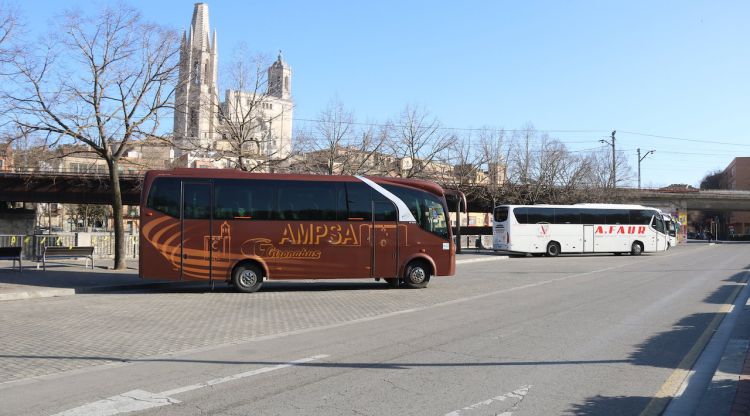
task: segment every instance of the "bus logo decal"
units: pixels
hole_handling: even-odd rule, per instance
[[[266,238],[253,238],[245,241],[241,247],[242,254],[249,256],[255,256],[268,259],[320,259],[321,255],[321,251],[317,250],[311,250],[303,247],[291,249],[282,249],[275,247],[271,240]]]
[[[284,228],[279,244],[282,245],[319,245],[322,239],[332,245],[359,246],[361,239],[355,229],[353,224],[348,224],[343,226],[339,224],[334,225],[318,224],[298,224],[296,227],[292,224],[287,224]]]
[[[646,226],[617,226],[613,225],[609,226],[604,226],[600,225],[596,227],[595,233],[601,235],[609,235],[640,234],[638,235],[645,234],[646,230]]]

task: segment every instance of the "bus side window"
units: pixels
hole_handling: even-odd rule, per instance
[[[329,183],[324,182],[306,181],[282,181],[279,185],[277,192],[278,194],[278,204],[279,218],[286,220],[331,221],[336,221],[336,188]]]
[[[606,214],[605,224],[612,225],[626,225],[630,224],[629,214],[629,210],[625,210],[607,209]]]
[[[606,220],[606,210],[600,209],[584,209],[581,213],[581,224],[604,224]]]
[[[528,223],[531,224],[546,223],[550,223],[550,224],[554,222],[554,208],[541,208],[531,207],[527,208],[528,214]]]
[[[214,183],[214,219],[223,219],[266,220],[271,218],[274,189],[273,181],[217,179]]]
[[[347,219],[355,221],[371,221],[371,200],[371,188],[365,184],[360,182],[353,182],[351,183],[346,183],[347,197],[348,215]]]
[[[161,212],[175,218],[179,218],[180,214],[180,205],[181,181],[177,178],[169,178],[163,177],[155,179],[151,187],[147,201],[147,207],[154,210]]]
[[[396,221],[398,216],[397,215],[397,211],[395,205],[389,200],[384,198],[380,200],[373,201],[373,217],[375,221]]]
[[[581,224],[581,216],[580,209],[574,208],[554,208],[555,216],[555,224]]]
[[[651,222],[651,218],[654,214],[654,212],[646,210],[630,210],[629,216],[631,225],[647,225]]]
[[[513,213],[516,219],[519,224],[528,224],[528,218],[527,214],[528,212],[528,208],[522,207],[518,207],[513,209]]]
[[[184,201],[183,219],[209,219],[211,214],[211,200],[210,202],[211,189],[209,183],[186,183],[184,186]]]

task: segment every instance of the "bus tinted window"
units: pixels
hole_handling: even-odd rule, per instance
[[[606,220],[605,224],[616,225],[614,224],[626,225],[630,223],[629,216],[629,210],[617,210],[609,209],[606,213]]]
[[[520,224],[527,224],[528,222],[527,214],[528,208],[522,207],[518,207],[520,208],[515,208],[513,209],[513,213],[515,217],[517,222]]]
[[[317,220],[336,221],[336,206],[337,200],[336,191],[336,187],[329,183],[306,181],[279,181],[277,190],[278,218],[284,220]]]
[[[606,220],[606,210],[600,209],[581,209],[581,224],[604,224]]]
[[[210,194],[211,188],[209,183],[184,183],[183,218],[186,219],[209,219],[211,214],[211,207]]]
[[[374,221],[396,221],[398,217],[396,207],[390,200],[386,199],[382,199],[373,202],[373,215]]]
[[[497,207],[499,208],[495,208],[494,217],[494,221],[497,222],[503,222],[507,221],[508,215],[508,207]]]
[[[176,218],[180,217],[180,208],[181,182],[179,178],[175,178],[161,177],[154,180],[151,186],[147,201],[147,207],[151,209],[155,210]]]
[[[214,180],[214,187],[215,202],[214,207],[214,219],[243,219],[268,220],[272,218],[274,189],[273,182],[253,180]]]
[[[546,223],[554,223],[554,208],[528,208],[528,212],[527,212],[529,224]]]
[[[555,224],[581,224],[581,220],[580,209],[574,208],[555,208],[554,212],[555,214]]]
[[[635,225],[647,225],[651,222],[651,218],[655,213],[655,211],[647,210],[630,210],[630,224]]]
[[[346,183],[347,199],[348,215],[347,219],[352,220],[371,221],[371,188],[363,183]]]

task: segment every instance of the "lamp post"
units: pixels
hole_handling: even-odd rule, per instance
[[[642,156],[641,155],[641,149],[639,148],[637,149],[638,161],[638,187],[640,190],[641,186],[641,162],[650,154],[656,153],[655,152],[655,150],[650,150],[647,152]]]
[[[598,140],[602,143],[610,145],[612,149],[612,187],[616,189],[616,155],[615,138],[616,130],[613,130],[611,134],[611,141],[609,141],[604,139]]]

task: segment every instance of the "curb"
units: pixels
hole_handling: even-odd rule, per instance
[[[7,301],[28,299],[41,298],[64,296],[75,295],[76,293],[75,289],[40,289],[38,290],[31,290],[18,292],[4,293],[0,293],[0,301]]]
[[[0,293],[0,301],[6,301],[30,299],[69,296],[79,294],[90,294],[145,289],[158,289],[178,285],[197,286],[207,284],[203,282],[189,283],[181,282],[157,282],[153,283],[140,283],[117,285],[110,285],[76,288],[43,289],[33,290],[28,290],[6,293]]]

